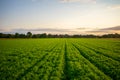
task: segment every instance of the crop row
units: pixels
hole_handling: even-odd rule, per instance
[[[114,41],[115,40],[101,39],[66,39],[62,38],[64,39],[22,39],[0,40],[0,45],[2,46],[0,49],[0,80],[120,80],[120,58],[119,51],[120,53],[119,47],[120,43],[118,40]],[[113,49],[112,51],[112,47],[114,47]]]
[[[12,80],[20,78],[24,75],[22,74],[25,73],[30,70],[31,67],[32,69],[32,65],[38,64],[36,63],[40,61],[45,57],[45,56],[49,54],[49,52],[50,52],[57,46],[57,42],[53,44],[53,42],[48,42],[47,45],[40,44],[39,45],[43,45],[38,47],[38,45],[36,46],[34,48],[34,46],[30,48],[30,45],[28,48],[24,43],[24,47],[22,48],[23,47],[17,48],[10,48],[1,50],[0,55],[1,55],[0,62],[1,62],[0,67],[0,78],[4,80],[5,79],[9,80],[13,79]]]
[[[93,64],[99,68],[97,69],[99,69],[105,73],[105,74],[109,76],[113,79],[115,80],[119,80],[120,78],[119,74],[120,76],[120,62],[113,59],[102,54],[98,53],[92,49],[89,48],[82,45],[80,44],[82,43],[79,43],[75,42],[77,43],[74,42],[73,46],[74,46],[78,49],[81,54],[82,55],[87,59]]]
[[[73,79],[78,80],[102,80],[100,79],[105,80],[110,80],[110,77],[109,77],[102,72],[88,60],[83,56],[82,55],[77,49],[76,47],[75,47],[71,44],[67,42],[66,45],[67,43],[67,51],[66,55],[67,53],[66,59],[67,57],[66,61],[67,59],[67,68],[68,66],[67,71],[69,79],[68,77],[68,79],[75,80]]]

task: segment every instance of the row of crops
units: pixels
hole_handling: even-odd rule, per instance
[[[120,80],[120,39],[71,39],[64,39],[66,38],[60,39],[59,38],[55,39],[50,38],[48,39],[1,39],[0,42],[0,80]]]

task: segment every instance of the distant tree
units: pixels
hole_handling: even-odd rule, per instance
[[[0,33],[0,38],[3,38],[3,33]]]
[[[32,38],[37,38],[37,36],[38,35],[34,34],[33,33]]]
[[[120,34],[116,33],[114,34],[107,34],[101,36],[104,38],[120,38]]]
[[[31,32],[27,32],[27,38],[31,38],[32,37],[32,33]]]
[[[116,33],[114,34],[115,38],[120,38],[120,34]]]
[[[48,34],[47,37],[49,38],[53,38],[53,35],[52,34]]]
[[[31,32],[27,32],[26,36],[25,34],[14,33],[16,34],[8,34],[0,33],[0,38],[120,38],[120,34],[116,33],[112,34],[105,34],[100,36],[96,35],[98,36],[94,35],[90,35],[92,34],[86,35],[81,35],[79,34],[75,35],[61,34],[60,35],[56,34],[49,34],[47,35],[46,33],[38,34],[33,34],[33,36]]]
[[[47,36],[47,34],[45,33],[41,34],[40,33],[39,38],[46,38]]]
[[[34,34],[33,33],[32,38],[39,38],[40,36],[40,34]]]
[[[64,38],[69,38],[70,35],[66,34],[65,33]]]
[[[0,38],[7,38],[7,35],[9,34],[0,33]]]
[[[24,34],[19,34],[19,38],[26,38],[26,35]]]
[[[19,33],[15,33],[15,38],[19,38]]]
[[[75,38],[79,38],[79,35],[74,35],[71,37]]]
[[[14,35],[12,34],[6,34],[6,38],[14,38]]]

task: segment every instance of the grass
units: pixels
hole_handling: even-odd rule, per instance
[[[49,38],[44,39],[0,39],[0,80],[112,80],[120,80],[120,39],[98,39],[70,38],[69,39],[63,38],[62,39],[58,38],[55,39],[51,38]]]

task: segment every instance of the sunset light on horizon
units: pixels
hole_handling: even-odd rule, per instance
[[[25,33],[29,31],[30,31],[33,33],[42,33],[61,34],[99,34],[116,33],[120,33],[120,0],[0,0],[0,33],[14,33],[18,32],[19,33]]]

